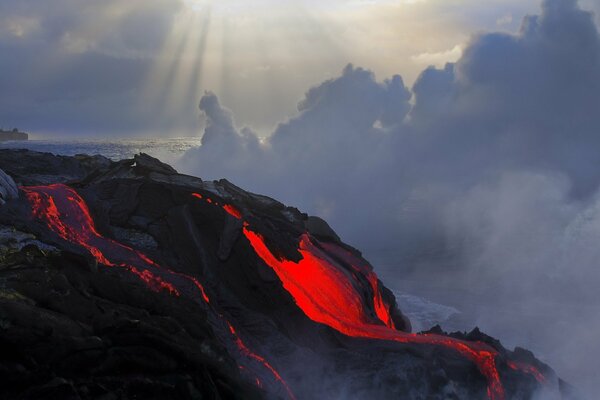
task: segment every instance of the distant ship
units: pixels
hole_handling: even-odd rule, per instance
[[[9,131],[7,131],[0,129],[0,142],[2,141],[17,140],[28,140],[28,134],[23,132],[21,132],[17,129],[16,128]]]

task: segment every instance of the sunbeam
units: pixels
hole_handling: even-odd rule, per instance
[[[183,5],[168,36],[164,41],[160,53],[156,56],[148,76],[138,106],[140,110],[159,112],[172,122],[162,124],[168,129],[170,125],[174,125],[184,109],[188,114],[194,110],[204,91],[210,90],[228,99],[234,90],[237,94],[263,92],[266,101],[275,109],[285,114],[294,105],[282,91],[287,79],[286,71],[294,70],[299,62],[310,65],[309,70],[317,70],[324,65],[331,65],[331,75],[339,68],[339,60],[348,61],[344,45],[327,26],[332,21],[320,19],[310,12],[309,6],[316,7],[311,1],[289,2],[276,2],[269,0],[249,3],[236,0],[216,2],[204,0],[183,0]],[[270,110],[258,104],[248,110],[248,115],[253,115],[256,120],[263,120]],[[258,127],[269,130],[273,125],[268,123]],[[329,10],[332,6],[320,6]],[[319,78],[317,74],[310,80]]]
[[[208,6],[201,11],[192,13],[188,21],[188,31],[182,47],[181,52],[178,56],[177,64],[170,88],[168,88],[167,107],[167,111],[170,115],[179,107],[187,105],[193,106],[196,101],[196,97],[200,95],[200,89],[199,85],[202,81],[202,74],[205,61],[205,56],[210,29],[211,17],[211,8]]]

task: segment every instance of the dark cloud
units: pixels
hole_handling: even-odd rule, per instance
[[[542,16],[532,16],[525,18],[520,35],[490,34],[476,37],[455,66],[449,66],[443,71],[429,70],[422,74],[414,88],[417,103],[413,113],[414,127],[425,135],[439,135],[435,139],[468,143],[475,150],[486,154],[485,166],[497,167],[488,158],[513,164],[525,164],[554,169],[569,174],[577,191],[587,192],[597,185],[598,174],[594,170],[600,160],[592,148],[598,144],[597,128],[600,124],[600,115],[595,111],[600,100],[600,42],[591,14],[578,9],[575,1],[544,1]]]
[[[7,0],[0,3],[0,51],[3,55],[0,59],[0,122],[5,126],[18,126],[31,131],[46,131],[58,133],[73,132],[84,136],[92,131],[97,134],[131,132],[154,126],[158,129],[163,127],[155,109],[143,109],[140,91],[165,37],[172,25],[179,3],[168,0],[156,0],[144,2],[144,8],[114,0],[99,2],[83,2],[75,0],[56,0],[45,2]]]
[[[600,330],[599,272],[597,243],[600,235],[600,151],[600,38],[591,14],[580,9],[575,0],[544,0],[541,15],[525,17],[519,34],[488,33],[474,37],[459,61],[442,69],[427,68],[409,92],[399,76],[379,84],[368,70],[347,66],[342,75],[309,90],[300,104],[298,116],[280,124],[269,138],[259,144],[250,131],[236,129],[230,112],[222,107],[214,95],[207,95],[200,104],[208,123],[202,146],[187,153],[179,166],[209,179],[224,176],[249,189],[272,195],[328,219],[341,235],[381,261],[381,249],[393,250],[386,261],[395,267],[380,268],[391,286],[403,287],[401,280],[410,279],[422,286],[444,285],[445,300],[471,310],[471,319],[510,343],[526,345],[559,368],[560,372],[586,390],[593,390],[600,358],[594,334]]]

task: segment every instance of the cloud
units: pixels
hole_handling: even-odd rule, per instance
[[[592,15],[580,9],[575,0],[544,0],[541,15],[525,17],[518,34],[490,33],[474,36],[457,62],[424,70],[410,91],[399,76],[379,83],[370,71],[348,65],[340,75],[308,90],[295,117],[279,124],[270,137],[261,141],[249,130],[236,127],[231,113],[221,106],[214,94],[207,94],[199,105],[207,120],[202,146],[186,153],[179,168],[209,178],[225,177],[249,189],[268,194],[311,213],[327,218],[342,237],[377,257],[381,249],[393,249],[393,264],[383,272],[390,286],[399,285],[393,279],[414,279],[421,282],[443,282],[448,301],[467,307],[465,291],[478,299],[470,304],[480,325],[512,344],[527,345],[558,368],[561,373],[588,391],[594,389],[594,372],[599,369],[600,352],[591,333],[600,330],[600,309],[597,243],[600,230],[600,152],[600,112],[600,38]]]
[[[519,35],[487,34],[475,38],[457,63],[441,71],[430,69],[424,72],[414,86],[416,105],[413,111],[414,128],[426,136],[443,135],[440,140],[466,143],[479,153],[487,155],[480,167],[497,167],[498,163],[536,167],[565,172],[573,182],[575,191],[585,193],[597,187],[599,175],[594,171],[599,159],[592,149],[598,142],[597,128],[600,124],[600,116],[594,110],[600,99],[600,43],[597,30],[590,14],[577,8],[575,1],[544,1],[542,15],[527,17],[524,21]],[[430,118],[433,113],[443,117]]]
[[[513,20],[513,18],[512,14],[506,14],[501,17],[497,19],[496,24],[499,26],[503,26],[512,24]]]
[[[457,45],[452,48],[444,51],[436,52],[427,52],[418,54],[411,57],[414,62],[421,65],[431,66],[442,66],[449,62],[455,62],[461,57],[462,53],[462,49],[461,45]]]
[[[279,125],[268,139],[262,143],[250,139],[253,133],[246,129],[239,130],[234,127],[230,112],[221,107],[213,94],[206,95],[199,104],[208,122],[202,146],[187,153],[181,162],[183,169],[202,171],[202,177],[213,178],[225,176],[254,190],[277,195],[291,203],[298,199],[306,200],[305,208],[318,211],[322,216],[331,217],[351,212],[350,203],[334,204],[337,196],[345,193],[354,197],[358,186],[376,177],[381,167],[374,167],[391,159],[386,146],[392,130],[401,125],[410,108],[410,94],[399,75],[379,84],[371,72],[348,65],[341,76],[310,89],[299,105],[299,115]],[[339,177],[354,177],[354,183]],[[363,190],[381,190],[377,185]],[[314,195],[309,197],[306,192],[308,187]]]
[[[139,100],[139,90],[153,62],[153,55],[158,51],[178,9],[178,3],[170,0],[155,0],[144,2],[144,7],[139,8],[139,3],[114,0],[99,2],[82,2],[75,0],[55,0],[51,2],[24,2],[16,0],[7,0],[0,3],[0,50],[4,56],[0,58],[0,120],[4,126],[18,126],[29,131],[75,131],[80,135],[86,135],[92,128],[94,132],[121,131],[134,131],[146,128],[152,120],[158,129],[162,126],[152,110],[135,110]]]

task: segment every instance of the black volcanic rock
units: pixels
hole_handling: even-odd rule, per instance
[[[18,198],[18,188],[11,176],[6,174],[1,168],[0,171],[0,205],[4,205],[7,200]]]
[[[478,331],[448,335],[438,330],[421,335],[409,335],[410,323],[398,308],[391,292],[378,280],[358,251],[342,243],[327,223],[267,197],[247,192],[225,180],[209,182],[182,174],[146,154],[118,162],[90,156],[62,157],[27,151],[4,151],[0,151],[0,167],[24,186],[69,182],[69,186],[21,188],[20,199],[10,199],[0,210],[0,377],[0,398],[15,399],[61,398],[68,399],[226,399],[279,398],[318,399],[487,399],[490,382],[469,356],[472,347],[482,354],[490,352],[506,399],[530,399],[539,391],[566,392],[567,385],[557,379],[553,371],[525,350],[508,351],[497,341]],[[302,276],[312,254],[348,282],[361,303],[364,321],[341,324],[316,322],[303,307],[291,281],[284,283],[275,266],[280,262],[304,278],[298,290],[319,296],[307,287],[319,283],[318,268]],[[260,254],[261,244],[273,255]]]
[[[73,180],[82,179],[91,173],[100,169],[107,168],[113,163],[110,160],[102,156],[94,156],[80,155],[72,157],[51,155],[50,153],[43,153],[27,150],[0,149],[0,168],[13,178],[19,185],[27,185],[48,184],[62,182],[67,182]]]

